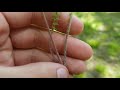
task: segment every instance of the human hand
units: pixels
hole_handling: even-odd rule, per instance
[[[71,37],[68,38],[68,46],[67,55],[68,53],[67,62],[67,67],[57,63],[54,63],[51,55],[49,52],[49,45],[48,41],[49,37],[47,32],[48,31],[42,28],[40,29],[36,27],[31,25],[32,24],[36,25],[37,26],[45,27],[44,21],[41,12],[13,12],[3,12],[1,13],[0,14],[0,77],[14,77],[12,78],[18,77],[22,78],[23,77],[27,78],[31,77],[46,78],[65,77],[69,77],[69,73],[72,74],[78,74],[84,72],[86,68],[85,65],[85,61],[91,57],[93,52],[90,46],[84,42],[75,38]],[[63,51],[64,45],[63,40],[64,42],[64,36],[61,34],[54,32],[52,35],[58,50],[62,58],[63,56]],[[83,25],[81,21],[79,21],[77,17],[73,17],[73,18],[70,35],[77,35],[81,33],[83,29]],[[64,33],[67,29],[67,21],[69,17],[68,13],[61,13],[60,18],[58,30]],[[52,26],[52,12],[47,12],[46,15],[49,22],[49,25]],[[63,74],[57,75],[57,70],[60,72],[65,72],[66,76]]]

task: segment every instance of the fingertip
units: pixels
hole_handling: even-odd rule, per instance
[[[67,70],[64,68],[61,68],[57,69],[57,78],[68,78],[69,77],[68,70]]]
[[[84,25],[82,21],[76,16],[74,14],[72,21],[73,19],[72,23],[71,30],[70,34],[74,35],[78,35],[79,34],[83,31],[84,27]]]
[[[85,62],[81,61],[79,61],[78,63],[78,67],[76,64],[75,68],[76,70],[75,74],[79,74],[84,73],[87,69]]]
[[[83,41],[80,40],[75,38],[70,37],[68,40],[68,56],[74,58],[82,60],[87,60],[93,55],[93,51],[90,45],[89,45]]]
[[[72,60],[68,60],[68,66],[67,64],[68,70],[69,70],[71,74],[79,74],[85,72],[87,70],[86,65],[84,61],[75,59],[74,60],[70,59]]]
[[[91,58],[93,55],[93,51],[92,47],[88,44],[86,42],[86,49],[85,47],[86,53],[85,59],[84,57],[83,60],[87,60]]]
[[[73,15],[72,17],[72,21],[70,33],[72,35],[77,35],[81,33],[83,31],[84,25],[82,22],[81,20],[80,22],[80,20],[77,16]],[[66,33],[66,31],[68,27],[69,21],[69,14],[71,13],[66,12],[62,13],[64,12],[60,13],[60,18],[59,22],[58,29],[60,32]]]

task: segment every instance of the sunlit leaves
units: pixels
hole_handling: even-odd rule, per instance
[[[74,14],[78,16],[84,23],[85,25],[84,32],[78,36],[78,38],[86,42],[90,45],[91,45],[94,50],[94,59],[88,62],[88,69],[89,69],[86,73],[82,74],[81,74],[75,77],[82,77],[80,78],[89,77],[120,77],[120,43],[120,12],[113,12],[115,13],[109,12],[75,12]]]

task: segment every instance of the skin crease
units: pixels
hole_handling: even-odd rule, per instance
[[[68,47],[67,54],[68,52],[67,61],[67,67],[64,66],[58,63],[55,63],[50,53],[49,52],[48,42],[49,38],[47,31],[48,30],[38,28],[40,26],[45,26],[42,14],[37,12],[1,12],[0,15],[0,77],[18,77],[22,78],[23,77],[28,78],[26,77],[37,78],[54,78],[58,77],[56,73],[58,69],[62,68],[66,70],[68,79],[73,74],[78,74],[83,72],[86,70],[85,61],[89,59],[92,55],[93,53],[92,49],[89,45],[84,42],[73,37],[69,37],[68,40]],[[74,16],[73,18],[70,35],[76,35],[80,34],[83,30],[83,24],[78,18]],[[51,35],[54,39],[56,45],[61,57],[63,58],[63,46],[64,35],[55,32]],[[69,14],[65,12],[61,12],[60,15],[60,19],[58,23],[59,23],[58,30],[63,33],[66,32],[67,24],[67,22],[69,18]],[[52,22],[52,17],[53,13],[51,12],[45,12],[48,21],[51,28]],[[37,26],[39,26],[38,27],[32,26],[30,25],[33,24]]]

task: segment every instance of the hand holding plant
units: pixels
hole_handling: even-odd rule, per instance
[[[52,78],[59,77],[69,77],[69,75],[81,73],[85,71],[85,60],[89,59],[90,58],[92,54],[92,50],[90,46],[84,42],[70,36],[67,39],[67,45],[66,54],[67,52],[66,60],[66,64],[67,66],[57,63],[54,62],[54,58],[50,52],[50,42],[47,42],[50,40],[48,32],[48,28],[46,26],[44,18],[42,12],[13,12],[2,12],[4,13],[0,13],[0,77],[32,77],[49,78],[54,77]],[[51,34],[57,50],[61,59],[64,59],[64,43],[65,37],[63,33],[66,33],[67,28],[68,28],[69,15],[70,14],[61,12],[59,16],[60,20],[58,20],[57,32],[52,32]],[[81,33],[83,29],[83,25],[82,23],[77,17],[73,16],[72,19],[71,28],[69,34],[72,35],[77,35]],[[52,16],[53,16],[53,12],[45,12],[46,19],[50,28],[52,28],[53,21]],[[54,57],[57,58],[57,55],[53,52]],[[59,34],[58,32],[62,32],[60,33]]]

